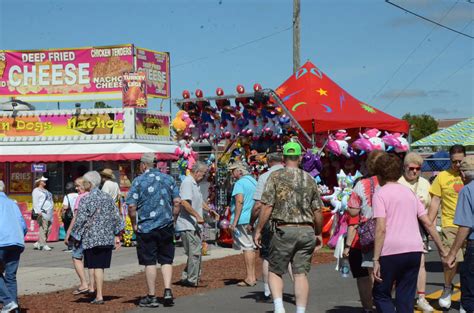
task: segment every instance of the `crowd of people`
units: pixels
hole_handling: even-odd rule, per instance
[[[461,268],[461,311],[474,312],[474,156],[467,156],[464,147],[455,145],[450,150],[452,168],[440,173],[432,184],[420,176],[423,159],[411,151],[402,160],[398,155],[379,151],[370,152],[365,162],[366,175],[356,182],[345,213],[348,223],[343,255],[348,258],[352,274],[356,281],[364,312],[412,312],[415,306],[426,312],[435,311],[425,298],[426,276],[425,255],[429,250],[429,239],[434,241],[444,267],[444,287],[439,302],[440,307],[450,309],[453,290],[453,281],[459,263],[463,261]],[[302,149],[298,143],[289,142],[280,149],[273,147],[267,152],[268,171],[255,180],[244,162],[236,161],[227,167],[235,181],[231,194],[231,217],[229,225],[235,249],[242,250],[246,274],[237,285],[241,287],[255,286],[257,248],[263,261],[263,301],[273,302],[275,313],[285,313],[283,298],[283,275],[289,273],[293,280],[297,313],[305,313],[309,295],[308,275],[314,251],[322,247],[322,202],[318,186],[313,177],[300,168]],[[145,267],[147,293],[137,304],[142,307],[159,307],[156,294],[157,264],[161,265],[164,288],[163,304],[170,307],[175,303],[171,287],[176,234],[181,238],[188,259],[179,284],[188,287],[198,287],[202,271],[202,227],[205,211],[217,219],[219,215],[210,208],[199,187],[208,170],[206,163],[197,161],[180,185],[170,176],[157,169],[155,155],[147,152],[140,159],[140,175],[134,179],[125,200],[135,235],[138,263]],[[66,230],[65,245],[71,250],[74,267],[79,279],[79,286],[72,293],[90,295],[92,305],[104,305],[104,270],[110,267],[113,250],[119,249],[124,225],[117,208],[119,189],[112,170],[106,169],[100,172],[91,171],[67,185],[62,214]],[[17,205],[4,194],[4,184],[0,180],[0,300],[3,304],[2,313],[18,310],[16,274],[27,228]],[[40,228],[38,242],[34,243],[34,249],[45,251],[52,250],[46,243],[51,227],[54,206],[51,193],[46,188],[48,179],[42,176],[36,180],[33,195],[33,210]],[[439,208],[442,228],[436,229]]]

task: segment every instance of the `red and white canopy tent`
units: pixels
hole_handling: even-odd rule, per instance
[[[376,128],[389,131],[396,132],[408,133],[409,126],[406,121],[396,118],[356,99],[333,81],[312,63],[308,61],[294,74],[289,77],[285,82],[275,90],[289,112],[303,128],[307,134],[316,133],[321,133],[333,130],[343,129],[366,128]]]

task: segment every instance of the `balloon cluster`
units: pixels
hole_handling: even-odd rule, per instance
[[[297,135],[296,127],[292,125],[291,120],[280,107],[276,106],[273,99],[263,96],[257,96],[257,92],[262,91],[262,86],[258,83],[253,86],[254,95],[246,94],[244,86],[240,85],[236,87],[237,95],[233,101],[225,96],[223,88],[217,88],[213,103],[204,97],[203,91],[198,88],[195,92],[196,99],[191,99],[189,90],[183,91],[183,99],[180,103],[181,108],[172,124],[178,138],[198,141],[209,140],[216,144],[221,140],[241,138],[248,138],[254,140],[262,139],[275,140],[288,136]]]
[[[407,140],[402,134],[385,132],[385,136],[381,136],[381,131],[375,128],[365,130],[363,133],[359,133],[359,137],[350,144],[348,142],[351,138],[345,130],[339,130],[335,133],[328,136],[328,140],[325,148],[331,153],[337,156],[353,157],[357,155],[362,155],[370,152],[374,150],[380,150],[389,152],[394,151],[398,153],[409,151],[409,144]]]
[[[179,157],[177,164],[180,171],[180,175],[183,176],[187,175],[192,168],[195,163],[198,156],[196,152],[194,152],[191,146],[193,141],[189,142],[184,139],[178,140],[178,146],[175,150],[175,154]]]

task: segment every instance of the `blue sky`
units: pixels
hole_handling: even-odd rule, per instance
[[[0,0],[0,49],[32,49],[74,47],[131,43],[148,49],[171,52],[171,85],[173,98],[179,98],[183,89],[202,89],[205,95],[214,95],[216,87],[222,87],[226,93],[233,93],[237,84],[243,84],[248,91],[256,81],[264,87],[275,89],[292,74],[292,30],[286,30],[292,25],[292,0],[234,0],[172,1],[132,0],[96,1],[82,0]],[[399,117],[408,112],[415,114],[427,113],[439,118],[465,117],[474,115],[473,40],[417,18],[381,0],[301,0],[301,61],[310,60],[342,87],[358,99]],[[392,0],[397,4],[457,30],[473,35],[474,4],[466,0],[451,1],[431,0]],[[153,99],[151,109],[158,109],[161,100]],[[56,108],[55,104],[38,104],[37,108]]]

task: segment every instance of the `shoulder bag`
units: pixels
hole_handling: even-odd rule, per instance
[[[363,253],[369,251],[374,247],[375,236],[376,220],[372,217],[360,223],[358,228],[359,238]],[[374,194],[375,190],[374,182],[372,177],[369,178],[370,184],[370,197],[372,198]],[[372,200],[369,201],[372,207]]]

